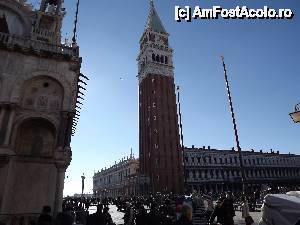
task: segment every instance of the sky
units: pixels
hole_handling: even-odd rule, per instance
[[[300,54],[300,32],[299,28],[300,2],[293,0],[239,0],[214,1],[210,0],[168,0],[155,0],[155,6],[162,21],[170,36],[170,44],[174,51],[175,81],[181,88],[181,103],[184,139],[184,145],[189,147],[193,145],[197,147],[208,146],[219,149],[229,149],[235,146],[233,128],[220,56],[224,54],[230,83],[242,151],[252,149],[265,151],[278,150],[282,153],[290,153],[300,154],[300,125],[293,123],[289,115],[300,100],[300,68],[299,64]],[[92,177],[94,172],[110,166],[123,157],[129,155],[131,147],[136,156],[138,155],[138,99],[137,58],[139,51],[139,40],[143,32],[149,9],[149,0],[91,0],[81,1],[80,6],[77,41],[80,47],[80,54],[83,58],[82,73],[90,78],[80,119],[76,133],[72,140],[73,159],[66,173],[64,196],[81,192],[81,174],[86,173],[86,193],[92,193]],[[261,8],[265,5],[274,8],[291,8],[295,14],[293,20],[195,20],[190,23],[184,22],[179,23],[174,20],[176,5],[183,7],[187,5],[193,7],[199,5],[206,9],[218,4],[224,8],[233,8],[244,5],[255,8]],[[62,36],[71,39],[75,12],[76,0],[69,0],[64,2],[67,13],[65,17]]]

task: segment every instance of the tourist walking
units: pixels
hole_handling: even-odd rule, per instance
[[[183,205],[181,211],[181,215],[179,219],[175,224],[176,225],[193,225],[192,220],[192,209],[189,205],[185,204],[187,205]]]
[[[217,223],[219,223],[223,225],[234,225],[234,221],[233,218],[235,215],[235,213],[232,200],[229,198],[220,198],[213,212],[209,221],[209,224],[212,224],[217,216]]]

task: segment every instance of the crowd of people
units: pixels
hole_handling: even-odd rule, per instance
[[[80,198],[68,197],[63,200],[63,212],[57,215],[54,220],[51,216],[51,208],[45,205],[36,225],[69,225],[73,224],[94,225],[115,225],[109,212],[110,205],[115,205],[118,211],[123,212],[124,225],[205,225],[209,224],[234,225],[234,221],[235,211],[234,202],[241,201],[243,217],[245,218],[246,225],[250,225],[254,222],[249,213],[249,208],[247,198],[237,199],[231,193],[223,194],[215,201],[210,194],[202,195],[196,192],[188,196],[182,196],[162,194],[156,194],[155,196],[139,197],[120,197],[116,199],[110,198]],[[89,214],[91,207],[96,208],[96,212]]]
[[[194,192],[190,195],[185,195],[181,196],[168,194],[163,194],[157,193],[156,195],[127,197],[109,198],[102,198],[68,197],[64,198],[62,206],[62,212],[57,215],[53,218],[50,206],[45,206],[37,222],[32,221],[31,225],[69,225],[73,224],[92,225],[115,225],[109,211],[111,205],[115,205],[118,211],[123,213],[124,225],[211,225],[215,224],[222,225],[234,225],[234,218],[236,210],[241,210],[246,225],[252,225],[254,222],[249,212],[257,209],[257,205],[266,194],[271,193],[279,193],[287,191],[278,187],[274,189],[267,189],[263,192],[258,190],[252,193],[247,193],[244,195],[233,195],[229,192],[217,196],[210,194],[202,194]],[[97,211],[90,214],[92,206]]]

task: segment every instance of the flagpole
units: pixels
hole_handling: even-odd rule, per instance
[[[73,44],[76,44],[77,42],[76,38],[77,30],[78,17],[79,9],[80,0],[77,0],[76,11],[75,19],[74,23],[73,36],[72,40]]]
[[[185,187],[186,181],[185,171],[184,167],[185,169],[184,163],[185,165],[184,156],[184,148],[183,135],[182,118],[181,110],[180,95],[180,88],[181,87],[177,86],[177,100],[178,106],[179,122],[180,131],[181,147],[182,161],[183,171],[184,185]]]
[[[229,102],[233,125],[235,138],[236,143],[237,147],[240,165],[241,174],[242,182],[242,187],[243,195],[245,192],[245,177],[246,179],[244,165],[242,155],[239,139],[236,121],[233,106],[232,99],[231,95],[230,86],[228,79],[226,67],[224,59],[224,56],[221,56],[224,72],[225,81],[228,95]]]

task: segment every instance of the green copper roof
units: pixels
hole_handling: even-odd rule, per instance
[[[155,9],[154,5],[153,0],[151,0],[150,3],[150,11],[146,25],[146,29],[148,29],[148,28],[156,32],[167,33]]]

